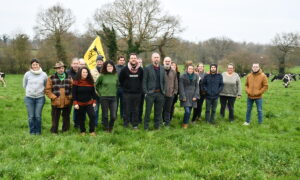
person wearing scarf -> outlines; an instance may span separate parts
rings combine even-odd
[[[198,85],[199,80],[197,79],[199,79],[198,75],[194,73],[194,67],[192,64],[188,64],[186,68],[186,72],[180,77],[179,86],[180,97],[179,95],[180,102],[180,106],[183,107],[185,112],[184,115],[182,127],[185,129],[188,128],[189,121],[192,109],[197,107],[197,99],[199,99],[199,83]]]
[[[141,99],[143,91],[142,88],[143,74],[143,70],[140,66],[140,65],[137,61],[137,55],[133,53],[130,56],[128,64],[121,71],[119,77],[120,86],[123,90],[124,95],[123,93],[124,110],[125,114],[124,115],[124,127],[129,127],[130,122],[131,124],[133,129],[138,129],[139,118],[140,104]]]
[[[58,61],[54,67],[56,71],[56,72],[48,78],[45,90],[45,93],[47,96],[51,101],[51,110],[52,122],[51,133],[57,134],[58,132],[59,121],[61,114],[62,116],[62,121],[63,119],[62,128],[62,132],[65,132],[69,130],[70,126],[70,115],[72,104],[72,94],[71,96],[72,90],[72,77],[68,75],[65,71],[65,66],[62,61]]]
[[[47,74],[43,71],[41,67],[38,59],[32,59],[31,62],[31,66],[30,70],[25,73],[23,80],[23,86],[25,89],[26,94],[24,99],[26,106],[28,116],[29,132],[29,133],[33,135],[37,135],[41,134],[42,112],[45,101],[44,91],[47,79]]]

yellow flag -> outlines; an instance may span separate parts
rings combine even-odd
[[[101,40],[99,36],[96,37],[96,38],[90,46],[84,56],[84,59],[89,69],[94,69],[96,66],[96,59],[98,55],[102,55],[104,61],[106,60],[104,52],[102,46]]]

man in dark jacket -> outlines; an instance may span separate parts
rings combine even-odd
[[[117,94],[117,111],[120,106],[120,115],[123,120],[124,116],[124,112],[123,108],[124,110],[123,103],[124,105],[123,100],[123,91],[121,87],[119,86],[118,85]],[[116,70],[118,74],[119,76],[121,71],[126,65],[124,64],[126,63],[125,58],[124,56],[119,56],[118,59],[118,64],[116,66]]]
[[[206,122],[208,122],[214,124],[214,119],[217,106],[218,100],[219,95],[222,90],[224,85],[223,83],[223,79],[222,75],[217,73],[217,64],[211,64],[210,67],[210,73],[205,76],[203,82],[203,88],[206,94],[206,112],[205,116]]]
[[[161,121],[162,121],[162,108],[164,103],[165,85],[165,72],[164,68],[160,64],[160,55],[157,53],[153,53],[152,56],[152,64],[144,68],[143,89],[145,94],[146,106],[146,110],[144,118],[144,129],[148,131],[149,127],[150,116],[153,104],[154,104],[154,127],[155,129],[159,129]]]
[[[141,95],[143,92],[142,86],[143,78],[143,70],[140,66],[137,61],[137,55],[133,53],[130,56],[130,57],[128,65],[123,68],[120,73],[119,77],[120,87],[122,88],[123,92],[124,108],[125,112],[124,117],[124,127],[128,127],[130,122],[131,123],[134,130],[138,129],[138,122],[140,103],[141,99]]]

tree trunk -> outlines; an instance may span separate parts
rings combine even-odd
[[[279,74],[285,74],[285,60],[286,54],[285,54],[279,58]]]
[[[57,33],[55,35],[55,45],[57,57],[58,61],[62,61],[65,64],[67,64],[67,60],[66,53],[62,44],[61,39],[61,34]]]

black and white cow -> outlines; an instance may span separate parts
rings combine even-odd
[[[291,79],[292,79],[290,74],[285,74],[282,80],[283,80],[283,84],[286,89],[289,85],[291,81]]]
[[[239,73],[240,78],[242,78],[246,76],[248,74],[246,73]]]
[[[0,72],[0,81],[4,87],[6,87],[5,74],[6,73]]]

